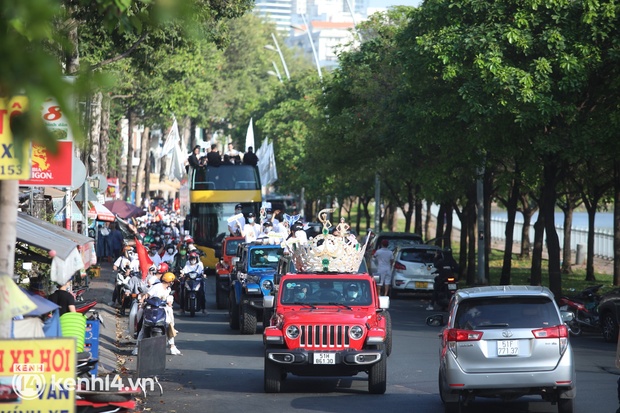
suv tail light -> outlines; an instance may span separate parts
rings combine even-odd
[[[563,355],[567,347],[568,343],[568,330],[565,324],[556,326],[533,330],[532,329],[532,333],[536,339],[559,339],[560,343],[560,347],[559,350],[561,355]]]
[[[394,264],[394,268],[395,270],[399,270],[401,271],[406,270],[406,269],[405,265],[404,265],[398,261],[397,260]]]
[[[456,343],[458,342],[475,341],[480,341],[483,335],[483,332],[470,330],[456,329],[455,328],[444,330],[444,334],[443,338],[444,342],[444,346],[442,352],[447,348],[457,358],[456,348],[457,350]]]

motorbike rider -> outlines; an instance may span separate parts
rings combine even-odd
[[[170,285],[175,279],[175,274],[168,272],[162,275],[161,280],[153,279],[153,277],[150,279],[153,283],[146,294],[146,298],[151,297],[157,297],[166,302],[166,326],[168,341],[168,345],[170,345],[170,351],[172,355],[181,355],[181,353],[178,349],[175,344],[174,338],[176,334],[174,319],[174,315],[172,311],[172,306],[173,300],[170,294]],[[143,330],[141,328],[136,345],[132,353],[134,355],[138,355],[138,346],[143,337]]]
[[[130,267],[135,267],[137,262],[134,262],[135,255],[134,248],[130,246],[125,246],[122,251],[121,255],[116,260],[113,264],[113,270],[118,273],[115,282],[115,287],[113,291],[112,301],[108,304],[112,306],[122,301],[122,296],[120,295],[122,286],[128,277],[130,277]]]
[[[205,280],[204,273],[204,267],[199,258],[198,252],[192,251],[189,255],[187,262],[181,271],[181,284],[180,289],[181,293],[180,296],[181,312],[184,313],[185,307],[185,300],[184,302],[185,294],[185,277],[187,277],[189,273],[195,272],[201,279],[200,289],[198,292],[199,302],[203,313],[206,313],[206,307],[204,290],[205,292],[204,284]]]
[[[166,247],[165,251],[162,257],[161,258],[162,263],[168,263],[169,265],[173,263],[176,255],[177,255],[177,253],[173,243],[169,243]]]
[[[439,294],[444,286],[448,277],[455,276],[457,269],[457,265],[452,256],[447,257],[440,251],[436,251],[434,256],[433,265],[436,270],[437,274],[434,279],[433,292],[432,300],[426,310],[432,311],[437,303],[439,298]]]

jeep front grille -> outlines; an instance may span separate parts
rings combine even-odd
[[[301,325],[300,346],[306,348],[348,348],[350,343],[349,331],[350,326],[335,325]]]

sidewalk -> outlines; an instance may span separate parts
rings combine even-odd
[[[136,370],[135,357],[130,355],[135,343],[125,332],[127,323],[125,318],[120,318],[118,309],[107,304],[112,301],[115,276],[110,263],[104,261],[101,265],[100,277],[90,279],[90,290],[84,294],[86,299],[96,299],[98,303],[95,308],[104,320],[100,330],[99,349],[99,376],[111,374],[130,375]]]

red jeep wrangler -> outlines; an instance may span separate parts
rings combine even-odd
[[[391,322],[387,310],[389,306],[389,297],[378,297],[375,279],[368,274],[357,272],[363,257],[363,247],[352,245],[350,239],[329,235],[324,231],[305,246],[297,245],[291,249],[293,262],[297,272],[284,274],[280,278],[276,295],[264,297],[264,308],[273,308],[271,326],[264,328],[263,339],[265,347],[264,372],[264,390],[268,393],[280,392],[282,382],[287,373],[300,376],[353,376],[363,372],[368,374],[368,388],[370,393],[383,394],[386,390],[386,364],[391,345]],[[338,265],[338,261],[346,261],[346,265]]]
[[[230,287],[230,274],[234,266],[233,259],[236,258],[237,250],[238,245],[244,242],[244,237],[233,236],[225,237],[222,243],[221,256],[219,257],[219,261],[216,265],[216,304],[218,309],[223,309],[227,307],[227,303]]]

